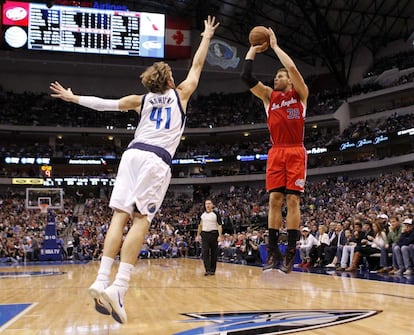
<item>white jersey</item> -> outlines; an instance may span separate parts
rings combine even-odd
[[[141,107],[141,118],[134,135],[134,139],[130,142],[129,147],[133,144],[138,142],[147,144],[165,149],[173,157],[181,139],[182,134],[184,130],[186,117],[179,98],[177,91],[173,89],[168,89],[164,94],[156,93],[148,93],[143,96]]]

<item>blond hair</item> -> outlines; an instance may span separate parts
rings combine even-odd
[[[168,64],[161,61],[162,62],[156,62],[151,66],[146,69],[140,76],[143,86],[149,91],[153,93],[164,93],[167,89],[171,88],[172,79],[171,74],[171,69]]]

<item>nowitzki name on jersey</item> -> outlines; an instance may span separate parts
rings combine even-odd
[[[164,96],[160,96],[152,98],[148,101],[148,102],[153,105],[158,105],[163,104],[161,105],[170,104],[175,101],[175,99],[169,96],[162,95]]]

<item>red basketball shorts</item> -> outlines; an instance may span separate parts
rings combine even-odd
[[[303,192],[306,179],[307,157],[306,147],[302,146],[286,146],[284,147],[273,147],[269,150],[268,154],[266,174],[266,189],[269,191],[274,189],[283,188],[296,191]]]

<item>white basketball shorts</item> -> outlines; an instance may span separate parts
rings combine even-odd
[[[123,153],[118,170],[109,205],[113,209],[119,209],[132,215],[136,206],[140,213],[147,216],[148,221],[151,222],[162,203],[170,183],[171,177],[171,171],[170,166],[154,153],[137,149],[128,149]]]

